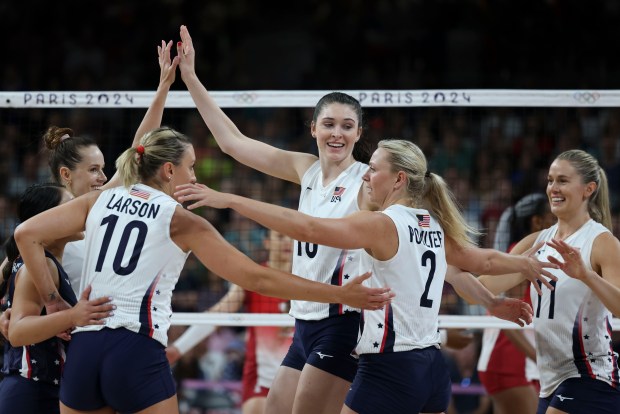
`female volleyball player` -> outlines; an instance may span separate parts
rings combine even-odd
[[[95,141],[88,137],[76,136],[70,128],[60,128],[52,125],[43,136],[44,143],[49,152],[49,165],[53,179],[58,183],[64,185],[75,198],[90,191],[110,188],[120,185],[121,181],[116,173],[106,184],[106,177],[103,170],[105,164],[103,155]],[[168,91],[175,79],[178,62],[178,58],[171,59],[170,51],[173,43],[162,41],[161,45],[157,47],[160,72],[159,84],[154,97],[144,117],[135,134],[132,146],[136,146],[143,135],[150,130],[160,126]],[[85,246],[83,240],[77,240],[66,244],[62,259],[63,267],[69,276],[74,293],[79,296],[82,289],[80,283]],[[56,310],[68,308],[68,304],[56,297],[52,299],[41,291],[42,297],[45,301],[47,311],[51,313]],[[0,315],[0,329],[3,336],[8,337],[9,316],[11,311],[10,309]],[[47,285],[46,289],[51,289],[51,285]],[[6,260],[2,266],[6,266]]]
[[[476,272],[487,271],[499,273],[508,268],[522,271],[535,280],[549,274],[543,267],[554,265],[542,263],[528,256],[513,256],[493,250],[476,248],[467,236],[469,228],[460,214],[450,192],[442,178],[427,171],[426,157],[414,143],[402,140],[383,140],[372,156],[368,170],[363,176],[364,188],[373,203],[380,207],[381,212],[361,211],[339,219],[316,218],[288,209],[229,194],[217,193],[203,186],[191,184],[180,187],[176,194],[180,201],[196,201],[189,208],[205,205],[218,208],[231,208],[269,228],[274,229],[299,240],[333,246],[343,249],[362,249],[361,269],[370,269],[375,275],[371,285],[392,286],[398,293],[391,304],[381,311],[363,313],[363,325],[355,351],[360,357],[359,368],[342,413],[370,413],[385,412],[396,413],[441,412],[447,408],[450,394],[449,373],[439,350],[438,313],[443,285],[449,264]],[[518,319],[531,320],[530,307],[519,303],[512,319],[523,325]],[[299,340],[294,339],[293,347],[304,347]]]
[[[239,162],[269,175],[299,184],[302,188],[298,210],[321,217],[343,217],[366,207],[361,178],[368,166],[358,160],[364,159],[359,142],[362,137],[362,109],[357,99],[342,93],[331,93],[320,99],[315,108],[310,133],[317,143],[319,155],[281,150],[243,135],[212,99],[196,75],[194,67],[195,53],[189,33],[185,26],[181,26],[181,41],[178,47],[181,75],[199,111],[221,149]],[[357,360],[349,354],[355,346],[360,319],[359,310],[335,303],[323,304],[296,300],[291,303],[291,314],[296,320],[295,337],[304,347],[293,347],[285,358],[268,395],[267,412],[293,412],[300,413],[339,412],[357,368]],[[360,251],[356,249],[338,249],[323,245],[296,241],[294,246],[292,272],[312,280],[331,285],[342,285],[349,282],[348,276],[358,271]]]
[[[60,263],[65,244],[77,235],[48,244],[45,248],[46,264],[52,277],[53,282],[63,299],[75,307],[49,315],[45,314],[43,303],[34,284],[32,274],[21,258],[13,237],[9,238],[5,245],[9,265],[4,268],[0,294],[6,306],[13,311],[9,334],[10,341],[5,342],[2,372],[4,377],[0,384],[0,413],[41,414],[59,413],[59,386],[62,368],[65,361],[65,343],[54,335],[78,325],[103,323],[102,319],[108,316],[113,305],[107,303],[110,299],[106,297],[88,302],[90,288],[85,289],[79,303],[70,285],[67,275]],[[57,184],[42,184],[28,187],[21,197],[18,207],[18,219],[24,221],[41,212],[52,208],[74,198],[65,188]]]
[[[512,253],[519,254],[543,242],[547,243],[535,253],[539,259],[545,258],[558,265],[559,269],[549,271],[557,277],[553,290],[543,287],[542,294],[531,293],[531,299],[536,309],[534,323],[537,365],[540,375],[540,393],[537,414],[560,414],[618,413],[620,402],[618,359],[612,348],[610,322],[612,315],[620,315],[620,242],[611,232],[612,227],[607,177],[595,158],[582,150],[569,150],[559,154],[550,165],[546,192],[552,212],[557,217],[557,223],[549,228],[526,236],[512,249]],[[480,280],[493,291],[499,292],[507,290],[523,281],[522,275],[512,275],[499,278],[482,276]]]
[[[145,134],[137,147],[126,150],[117,161],[117,169],[125,186],[87,194],[30,219],[16,228],[15,237],[25,264],[37,277],[35,283],[49,286],[51,278],[44,259],[43,245],[85,230],[86,254],[82,284],[92,285],[92,296],[114,297],[115,313],[102,325],[77,328],[74,333],[64,369],[60,396],[62,413],[76,413],[97,410],[101,413],[123,412],[178,413],[176,394],[165,350],[171,314],[171,294],[180,272],[190,251],[215,273],[244,288],[271,296],[323,302],[343,303],[355,307],[380,309],[393,297],[388,288],[365,288],[361,283],[370,277],[368,273],[341,287],[312,282],[288,273],[257,265],[225,241],[205,219],[184,209],[171,195],[177,185],[196,182],[193,167],[195,160],[194,149],[187,137],[169,128],[160,128]],[[55,288],[45,291],[58,295]]]

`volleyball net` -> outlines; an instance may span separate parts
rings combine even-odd
[[[484,247],[492,247],[500,214],[524,195],[545,190],[548,165],[557,153],[570,148],[582,148],[595,155],[608,173],[615,228],[620,221],[620,90],[343,90],[358,99],[364,109],[364,139],[373,144],[383,138],[402,138],[414,141],[427,154],[431,170],[443,176],[455,194],[469,223],[484,232],[478,243]],[[0,234],[4,240],[13,230],[16,220],[14,210],[16,199],[28,184],[50,178],[41,136],[49,125],[73,128],[76,135],[90,135],[97,141],[107,161],[106,174],[112,176],[114,160],[131,142],[135,132],[154,95],[153,91],[21,91],[0,93],[0,123],[2,138],[0,149],[0,215],[3,219]],[[170,91],[162,124],[181,130],[193,139],[197,157],[196,172],[198,181],[217,189],[296,209],[299,195],[299,186],[265,176],[237,163],[219,150],[187,91]],[[211,91],[211,95],[244,134],[283,149],[316,153],[316,144],[308,131],[314,106],[330,90],[292,91]],[[229,286],[190,256],[173,296],[173,325],[258,326],[293,326],[293,319],[285,314],[246,314],[242,303],[230,307],[236,310],[219,313],[203,312],[226,295]],[[197,211],[211,222],[229,242],[258,263],[269,260],[269,250],[265,246],[266,230],[233,212],[202,208]],[[514,324],[486,316],[482,309],[465,305],[447,285],[442,302],[441,327],[476,329],[491,327],[519,328]],[[615,318],[611,327],[619,331],[620,322]]]

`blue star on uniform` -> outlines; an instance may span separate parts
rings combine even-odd
[[[159,329],[159,325],[157,324],[155,324],[154,327],[155,329]]]
[[[584,317],[584,322],[587,322],[588,320],[588,318],[586,317]]]
[[[585,334],[587,335],[584,335],[584,339],[588,340],[589,339],[589,335]]]
[[[345,274],[344,277],[344,279],[349,279],[350,276],[347,274]]]
[[[160,291],[158,290],[157,289],[155,293],[158,295],[160,295]]]
[[[347,259],[347,261],[353,261],[353,257],[352,256],[348,256]]]
[[[593,353],[592,352],[588,352],[588,356],[593,356]]]
[[[373,345],[376,349],[377,348],[379,347],[379,343],[378,342],[374,342]]]
[[[383,324],[382,323],[378,323],[378,328],[381,328],[379,329],[383,328]]]
[[[157,307],[153,306],[153,311],[157,311]]]

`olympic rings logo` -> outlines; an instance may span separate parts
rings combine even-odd
[[[249,93],[243,92],[245,93],[237,93],[233,95],[233,99],[238,102],[240,102],[246,104],[250,104],[254,102],[257,98],[257,95],[253,93]]]
[[[573,95],[573,99],[580,103],[591,104],[595,103],[600,97],[600,94],[597,92],[575,92]]]

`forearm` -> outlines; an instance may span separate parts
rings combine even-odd
[[[239,154],[235,152],[235,145],[238,140],[245,138],[234,123],[230,119],[220,108],[209,94],[205,87],[194,73],[183,77],[183,79],[192,98],[198,110],[210,131],[211,131],[221,150],[225,153],[230,155],[245,165],[247,160],[239,159]]]
[[[478,304],[487,307],[492,303],[494,296],[479,280],[470,273],[466,272],[461,272],[451,278],[449,282],[454,288],[459,296],[461,297],[469,303],[474,305]]]
[[[161,126],[161,123],[163,118],[163,114],[167,97],[170,87],[170,85],[166,83],[162,84],[160,83],[155,93],[153,100],[150,105],[136,132],[132,143],[132,147],[136,147],[139,143],[142,136],[148,132]]]
[[[587,276],[583,281],[595,294],[613,315],[620,316],[620,288],[606,280],[597,273],[591,270],[589,270]]]
[[[136,132],[131,146],[134,147],[138,146],[141,138],[148,132],[161,126],[161,122],[163,117],[163,113],[167,96],[170,86],[166,85],[160,84],[155,94],[155,96]],[[122,181],[118,171],[116,171],[112,178],[104,185],[102,189],[112,188],[121,185]]]
[[[522,272],[527,266],[527,258],[524,256],[505,253],[491,249],[477,249],[479,257],[477,261],[479,265],[478,269],[474,271],[474,273],[490,275],[501,275]]]
[[[494,295],[497,295],[505,292],[524,281],[525,279],[520,273],[514,273],[516,274],[502,275],[496,276],[482,275],[477,278],[480,283],[488,290]]]
[[[263,295],[285,299],[300,300],[325,303],[343,303],[342,290],[340,287],[312,281],[284,272],[273,269],[264,268],[268,270],[260,275],[260,277],[254,277],[254,281],[251,287],[246,289],[254,291]]]
[[[71,315],[71,310],[67,310],[54,313],[50,315],[26,316],[16,321],[12,321],[9,325],[9,339],[12,346],[16,347],[38,343],[53,337],[56,335],[73,327]]]

